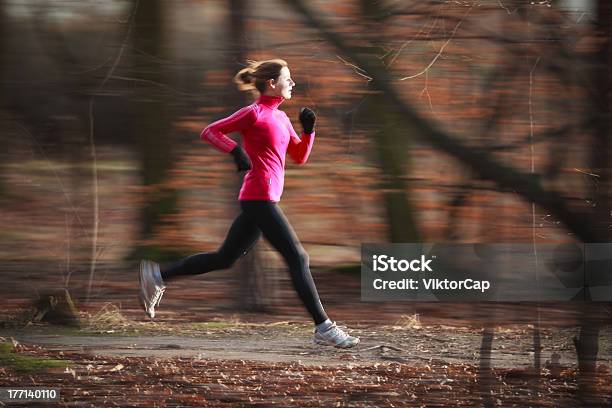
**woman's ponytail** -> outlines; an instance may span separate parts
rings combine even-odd
[[[274,60],[259,61],[247,60],[248,66],[242,69],[235,75],[234,80],[238,87],[241,91],[252,91],[256,89],[263,94],[266,88],[266,82],[271,79],[277,80],[283,67],[287,67],[286,61],[279,59],[272,59]]]
[[[234,78],[234,82],[238,85],[238,87],[241,91],[245,91],[254,90],[255,86],[253,83],[255,80],[253,67],[248,67],[241,70],[236,74]]]

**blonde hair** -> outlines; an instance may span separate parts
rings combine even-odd
[[[279,77],[281,69],[288,66],[287,62],[281,59],[270,59],[272,60],[259,61],[247,60],[248,66],[237,73],[234,78],[234,82],[236,82],[240,91],[251,91],[257,89],[262,95],[265,91],[266,87],[266,82],[271,79],[275,80]]]

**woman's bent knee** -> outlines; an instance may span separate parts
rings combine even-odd
[[[227,254],[217,253],[217,262],[216,262],[218,269],[228,269],[232,267],[233,267],[236,262],[240,257],[241,256],[230,255],[232,254]]]

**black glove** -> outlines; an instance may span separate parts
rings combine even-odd
[[[248,156],[244,150],[240,146],[236,146],[230,153],[233,157],[237,167],[237,171],[239,172],[243,171],[247,171],[251,169],[251,162]]]
[[[314,112],[307,107],[303,107],[300,112],[299,119],[302,125],[304,133],[309,134],[313,132],[316,120],[316,116]]]

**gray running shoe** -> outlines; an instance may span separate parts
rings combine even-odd
[[[339,327],[334,322],[331,327],[327,330],[323,332],[319,332],[318,330],[315,330],[314,339],[314,343],[322,345],[330,345],[339,348],[350,348],[360,343],[360,338],[351,336]]]
[[[155,317],[155,307],[158,307],[166,287],[161,276],[159,266],[157,263],[147,260],[142,260],[140,264],[140,299],[147,315],[152,319]]]

